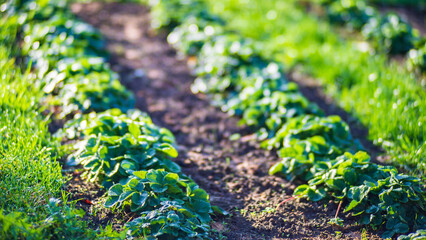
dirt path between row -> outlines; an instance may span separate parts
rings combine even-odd
[[[183,172],[189,175],[210,194],[212,204],[220,206],[232,214],[227,217],[216,217],[212,226],[215,231],[214,239],[332,239],[336,238],[351,239],[362,238],[361,228],[341,213],[341,218],[352,225],[344,229],[335,229],[326,222],[334,216],[337,206],[334,202],[324,205],[301,200],[292,201],[275,211],[274,209],[278,203],[291,196],[293,190],[297,185],[267,174],[269,167],[279,160],[275,153],[260,149],[257,143],[243,137],[237,140],[229,140],[230,135],[237,133],[244,137],[250,134],[248,130],[238,125],[238,119],[230,117],[218,109],[211,107],[203,95],[193,95],[190,90],[190,85],[194,80],[184,60],[178,60],[175,51],[167,45],[164,34],[156,34],[150,27],[149,13],[146,7],[137,4],[99,3],[93,3],[84,5],[77,4],[73,5],[73,11],[84,20],[101,30],[108,40],[108,48],[113,55],[110,66],[120,74],[123,84],[135,92],[138,108],[149,113],[156,124],[168,128],[175,134],[179,147],[179,156],[177,162],[182,166]],[[364,233],[369,237],[378,238],[372,234]]]

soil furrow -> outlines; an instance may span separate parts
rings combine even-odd
[[[102,31],[108,41],[108,48],[112,54],[111,63],[113,70],[119,72],[122,82],[130,89],[134,91],[137,98],[137,107],[149,113],[155,123],[169,129],[175,134],[179,149],[178,163],[182,166],[184,172],[189,175],[210,194],[212,204],[220,206],[231,213],[231,217],[216,217],[212,226],[215,231],[215,240],[224,236],[230,239],[323,239],[339,237],[349,239],[361,238],[361,228],[351,219],[346,218],[343,213],[339,214],[349,225],[344,229],[335,229],[326,222],[334,216],[338,204],[331,203],[326,205],[300,200],[291,201],[275,211],[276,204],[289,197],[298,183],[290,183],[281,178],[267,175],[269,167],[280,159],[273,152],[264,150],[250,137],[251,131],[238,125],[238,119],[231,117],[210,105],[205,96],[191,94],[190,86],[194,79],[191,75],[184,58],[179,61],[174,50],[166,43],[165,34],[154,32],[150,27],[149,11],[146,7],[136,4],[103,3],[73,4],[73,12]],[[229,140],[232,134],[238,134],[243,137],[236,140]]]

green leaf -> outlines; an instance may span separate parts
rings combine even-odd
[[[108,196],[113,197],[113,196],[117,196],[117,197],[121,195],[123,191],[123,186],[120,184],[116,184],[112,186],[108,191]]]
[[[229,215],[229,212],[228,212],[222,208],[218,206],[214,205],[216,206],[212,206],[212,211],[213,209],[214,214],[218,215],[227,216]]]
[[[168,170],[172,172],[177,173],[181,172],[181,170],[180,166],[176,163],[168,159],[163,159],[164,164],[167,168]]]
[[[395,217],[392,217],[388,219],[386,223],[386,229],[391,230],[395,229],[396,228],[396,224],[397,226],[400,222],[400,220]]]
[[[179,180],[179,175],[175,173],[168,173],[164,178],[164,182],[168,184],[174,184],[178,182]]]
[[[168,188],[168,186],[167,185],[163,185],[158,183],[153,182],[155,183],[151,183],[150,185],[153,191],[157,193],[161,193],[166,191]]]
[[[140,183],[141,185],[141,181],[136,178],[132,177],[131,177],[128,179],[127,180],[125,184],[126,186],[132,189],[136,189],[137,188]]]
[[[168,143],[163,143],[158,147],[158,151],[159,150],[164,153],[168,155],[169,156],[174,158],[178,156],[178,152],[177,151],[173,146]]]
[[[382,234],[382,238],[386,239],[390,239],[391,238],[395,235],[395,231],[391,230],[392,231],[386,231]]]
[[[197,187],[197,188],[192,191],[190,196],[193,198],[201,199],[206,200],[208,200],[209,195],[208,195],[206,191],[202,189]]]
[[[346,187],[345,181],[343,179],[339,178],[336,178],[332,179],[327,179],[325,183],[329,187],[340,192],[342,192]]]
[[[140,192],[142,193],[137,193],[133,195],[132,196],[132,202],[135,206],[142,207],[144,206],[149,196],[148,192]]]
[[[370,214],[364,214],[361,216],[360,223],[360,224],[365,225],[369,224],[370,222]]]
[[[301,185],[299,185],[295,190],[294,189],[293,196],[306,195],[308,190],[309,189],[310,189],[309,185],[303,184]]]
[[[275,164],[269,169],[269,175],[274,175],[278,173],[282,173],[283,171],[283,164],[280,162],[279,162]]]
[[[85,169],[89,169],[99,164],[99,159],[94,156],[90,158],[92,159],[87,161],[85,159],[84,163],[84,167]]]
[[[121,162],[121,166],[123,169],[127,171],[128,170],[135,170],[136,168],[136,164],[135,166],[134,162],[126,160],[125,160]]]
[[[409,230],[409,226],[407,224],[400,222],[402,223],[398,223],[395,227],[394,231],[397,233],[407,233]]]
[[[147,171],[136,171],[132,173],[134,174],[132,175],[134,175],[139,178],[141,179],[145,179],[147,174]]]
[[[355,184],[357,181],[357,175],[353,168],[348,168],[344,170],[343,176],[345,180],[346,181],[351,184]]]
[[[211,209],[211,206],[209,202],[207,201],[196,199],[192,199],[190,200],[192,204],[192,205],[197,212],[200,213],[209,213]]]
[[[318,190],[314,190],[310,188],[307,191],[307,195],[309,198],[311,200],[315,202],[319,201],[324,198],[324,195],[319,192]]]
[[[118,201],[122,202],[123,201],[124,201],[134,194],[135,194],[135,192],[131,190],[126,190],[128,191],[123,192],[120,196]]]
[[[134,123],[132,122],[133,123],[129,124],[128,128],[130,133],[136,138],[138,138],[141,134],[140,127]]]
[[[349,205],[345,208],[344,212],[347,212],[351,210],[357,206],[361,203],[360,201],[352,200]]]
[[[117,204],[118,202],[119,197],[117,196],[109,196],[106,201],[104,205],[106,206],[104,207],[110,208]]]
[[[113,166],[115,167],[109,172],[105,171],[106,175],[106,176],[111,177],[119,170],[120,165],[121,164],[117,163]]]
[[[366,213],[373,214],[375,214],[381,209],[377,206],[374,205],[370,207],[366,210]]]

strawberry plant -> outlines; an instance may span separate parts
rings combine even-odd
[[[130,236],[142,237],[148,239],[177,239],[181,240],[188,239],[209,239],[208,234],[209,228],[207,224],[203,223],[193,215],[177,201],[165,201],[161,203],[161,207],[151,211],[141,212],[142,216],[135,219],[125,225],[128,230]]]
[[[105,188],[129,176],[129,171],[145,170],[152,169],[164,169],[175,173],[180,172],[180,167],[169,159],[177,156],[177,150],[172,146],[174,138],[168,130],[158,128],[151,123],[149,118],[138,112],[128,112],[131,117],[133,113],[133,118],[121,113],[117,108],[108,112],[99,115],[93,114],[83,120],[74,121],[74,126],[69,126],[68,134],[72,136],[76,136],[75,129],[80,130],[85,135],[85,139],[76,144],[76,151],[70,156],[70,160],[80,162],[87,171],[85,175],[89,181],[97,181],[102,182]]]
[[[373,40],[376,48],[389,52],[391,54],[402,54],[407,53],[410,49],[414,47],[414,43],[417,39],[417,37],[414,33],[410,25],[406,23],[398,16],[394,14],[390,14],[382,18],[371,18],[368,23],[364,26],[362,31],[365,36],[369,39]]]
[[[77,144],[77,150],[69,159],[79,161],[87,171],[84,175],[91,181],[101,181],[108,190],[105,206],[109,208],[130,205],[130,210],[139,214],[139,217],[126,224],[128,236],[137,236],[156,239],[208,239],[210,215],[213,211],[209,201],[208,194],[191,180],[180,172],[180,167],[169,159],[177,156],[177,152],[174,147],[174,137],[168,130],[155,126],[146,114],[133,110],[124,115],[119,109],[112,109],[103,113],[93,113],[81,116],[76,115],[74,119],[67,123],[65,134],[68,138],[85,138]]]
[[[265,90],[266,88],[255,89],[255,87],[248,87],[243,89],[239,95],[239,100],[231,101],[229,103],[232,107],[228,111],[242,112],[242,118],[241,123],[261,129],[259,132],[261,139],[273,137],[282,126],[289,120],[303,115],[310,114],[321,116],[323,115],[322,111],[316,105],[311,103],[297,91],[297,85],[293,83],[288,83],[287,85],[283,85],[282,90],[278,90],[268,93]]]
[[[76,115],[74,120],[67,123],[65,134],[70,138],[81,137],[86,139],[77,144],[79,149],[70,158],[79,161],[87,171],[85,175],[90,181],[103,181],[104,187],[109,188],[105,205],[107,207],[117,207],[130,205],[130,210],[141,215],[126,225],[129,236],[155,237],[165,239],[177,239],[207,238],[209,227],[207,223],[211,221],[209,214],[213,212],[206,192],[198,187],[192,180],[182,174],[178,165],[169,159],[177,156],[177,151],[173,148],[174,137],[168,130],[155,126],[147,115],[137,111],[129,111],[126,115],[116,108],[103,113],[92,113],[81,117]]]
[[[372,7],[367,6],[365,2],[363,1],[350,0],[343,3],[340,1],[322,1],[323,5],[327,6],[326,10],[327,12],[327,16],[331,22],[334,22],[340,24],[346,24],[352,28],[357,30],[361,30],[364,25],[369,21],[369,19],[378,14]]]
[[[202,92],[209,93],[212,97],[213,104],[221,106],[222,110],[226,111],[232,115],[242,116],[241,123],[249,125],[262,130],[263,135],[270,136],[274,135],[277,129],[286,122],[286,119],[309,113],[317,115],[323,115],[317,106],[308,102],[298,91],[297,85],[288,81],[282,73],[282,67],[278,64],[274,62],[269,63],[257,55],[255,46],[248,40],[232,36],[212,38],[211,43],[207,42],[202,48],[199,57],[199,61],[195,70],[199,76],[195,81],[192,87],[193,92]]]
[[[418,48],[410,50],[408,54],[409,60],[408,62],[409,68],[414,69],[420,69],[420,71],[425,72],[426,72],[426,40],[424,40],[417,44],[418,46]]]
[[[407,55],[408,67],[409,71],[417,70],[424,72],[424,64],[422,47],[422,43],[426,40],[418,34],[415,30],[413,30],[409,23],[404,22],[398,15],[392,13],[384,15],[375,10],[373,6],[369,6],[367,2],[375,2],[378,0],[367,0],[357,1],[351,0],[345,1],[321,0],[320,2],[325,9],[327,16],[332,23],[344,24],[357,30],[361,30],[364,36],[372,41],[373,47],[378,50],[388,52],[391,54],[404,54],[410,51]],[[416,3],[421,1],[415,1]]]
[[[189,1],[181,0],[155,0],[149,2],[151,6],[151,13],[153,18],[152,22],[153,28],[162,28],[166,27],[173,28],[181,24],[190,18],[195,17],[198,19],[208,19],[216,21],[221,21],[216,15],[212,15],[207,11],[208,7],[204,1],[200,0],[193,0]],[[173,12],[173,14],[169,13]]]
[[[97,56],[106,54],[103,49],[105,44],[99,33],[91,26],[85,23],[78,21],[69,21],[69,14],[62,15],[58,14],[52,19],[36,23],[29,17],[26,21],[31,21],[31,24],[24,25],[23,32],[25,35],[23,49],[23,53],[28,55],[35,60],[46,60],[50,63],[49,66],[55,66],[55,62],[65,57],[76,57],[86,55]]]
[[[345,210],[360,215],[363,224],[387,228],[386,237],[396,234],[418,229],[424,227],[424,193],[419,179],[398,174],[394,168],[381,166],[370,163],[368,155],[357,151],[363,149],[358,141],[352,138],[348,126],[337,116],[323,117],[323,113],[314,105],[301,96],[296,86],[288,82],[282,73],[282,69],[278,64],[263,58],[259,52],[260,47],[250,39],[244,38],[237,33],[223,30],[216,36],[204,37],[204,19],[192,16],[202,16],[205,12],[200,10],[197,14],[196,8],[186,12],[187,16],[179,17],[170,27],[180,24],[169,36],[169,41],[182,52],[191,55],[199,49],[196,59],[195,73],[198,77],[192,87],[193,92],[208,93],[213,104],[219,106],[225,111],[242,117],[241,122],[261,132],[261,138],[268,138],[261,145],[270,149],[276,148],[283,160],[272,167],[269,173],[283,175],[290,179],[298,178],[309,182],[295,190],[294,196],[306,196],[310,199],[316,201],[327,199],[350,202]],[[410,28],[390,16],[388,24],[385,19],[374,41],[392,53],[406,52],[414,38]],[[340,7],[336,4],[333,10],[341,21],[359,21],[353,27],[362,28],[368,20],[372,24],[373,15],[370,8],[350,2],[353,5]],[[163,0],[156,4],[167,6]],[[363,27],[366,34],[369,27]],[[416,207],[408,210],[410,204]],[[194,32],[194,38],[188,37]],[[161,16],[166,19],[171,16]],[[162,12],[166,15],[171,13]]]
[[[199,19],[195,17],[191,17],[180,25],[173,29],[173,31],[167,36],[168,43],[172,45],[182,53],[191,56],[195,56],[201,49],[205,42],[208,42],[210,38],[218,35],[223,32],[223,24],[220,20]]]
[[[111,109],[101,113],[94,113],[83,115],[76,115],[73,120],[68,121],[65,126],[68,139],[73,139],[77,137],[94,134],[96,135],[101,134],[109,136],[124,136],[125,134],[130,132],[136,136],[139,136],[140,134],[153,136],[154,140],[175,144],[174,136],[169,130],[155,126],[152,122],[151,118],[145,113],[138,110],[129,110],[127,114],[123,113],[118,109]]]
[[[129,204],[132,212],[139,212],[141,216],[133,220],[126,225],[132,236],[141,236],[145,237],[150,236],[163,239],[204,239],[208,238],[208,232],[209,228],[208,224],[211,220],[209,213],[213,212],[208,199],[208,194],[192,181],[188,178],[177,174],[168,172],[162,169],[156,170],[152,169],[148,171],[134,171],[128,179],[124,179],[110,188],[107,193],[108,197],[105,203],[105,207],[116,207]]]
[[[387,14],[383,16],[372,7],[367,5],[366,1],[355,1],[351,0],[347,1],[334,1],[322,0],[321,2],[327,11],[327,15],[331,22],[336,22],[340,24],[345,24],[358,30],[361,30],[365,37],[372,40],[373,45],[376,49],[389,52],[391,54],[396,54],[405,53],[413,47],[418,37],[416,33],[414,33],[410,25],[402,20],[400,17],[395,14]]]
[[[334,154],[340,155],[342,150],[351,148],[352,147],[359,148],[359,143],[354,144],[355,141],[352,137],[349,130],[349,126],[341,120],[342,119],[338,116],[319,117],[310,115],[306,115],[290,119],[287,123],[283,125],[281,129],[277,132],[275,136],[262,144],[270,149],[275,148],[280,150],[282,156],[288,155],[286,148],[291,146],[298,141],[302,141],[313,138],[315,142],[324,146],[330,146],[326,149],[323,149],[319,146],[312,145],[307,148],[319,154],[327,154],[331,155]]]
[[[426,194],[419,179],[398,173],[393,167],[381,166],[376,164],[370,163],[370,157],[364,152],[359,152],[354,155],[346,153],[332,161],[325,162],[322,169],[318,168],[306,185],[301,185],[294,190],[294,195],[300,195],[305,196],[313,201],[317,201],[331,197],[336,200],[348,202],[345,212],[352,212],[352,215],[360,217],[360,224],[369,224],[375,227],[379,227],[383,225],[387,230],[383,235],[384,238],[392,237],[395,234],[407,233],[410,227],[416,229],[423,228],[426,224]]]
[[[64,85],[56,98],[58,105],[62,105],[62,111],[59,117],[64,117],[69,114],[77,112],[88,113],[92,111],[99,112],[114,108],[118,108],[124,111],[126,111],[134,107],[134,98],[130,91],[126,90],[124,86],[117,80],[119,79],[112,78],[108,72],[99,73],[93,72],[85,76],[81,75],[74,78],[68,83]]]
[[[208,42],[203,45],[200,53],[195,71],[198,76],[191,89],[195,92],[201,92],[220,95],[233,90],[238,86],[238,82],[242,76],[250,75],[251,72],[260,70],[266,67],[268,63],[264,61],[257,55],[253,54],[254,46],[250,40],[240,38],[239,36],[230,34],[231,35],[220,36],[216,37],[212,42]]]
[[[415,232],[408,235],[402,235],[398,237],[398,240],[421,240],[426,238],[426,229],[422,230],[419,230]]]
[[[120,182],[110,187],[107,193],[108,197],[105,203],[106,207],[118,207],[123,204],[130,203],[130,207],[131,211],[136,212],[150,211],[161,207],[162,203],[171,201],[179,203],[186,211],[185,215],[198,218],[203,223],[207,223],[211,220],[209,213],[212,213],[212,209],[208,200],[208,195],[205,191],[201,189],[191,180],[186,177],[160,169],[157,170],[151,169],[147,171],[134,171],[128,179],[124,179]]]
[[[307,180],[311,179],[318,170],[327,167],[328,161],[335,158],[348,151],[354,152],[363,148],[358,142],[352,138],[348,127],[339,117],[335,116],[324,118],[307,116],[290,119],[277,133],[276,136],[263,143],[263,145],[269,148],[275,147],[279,149],[278,154],[284,159],[277,163],[270,169],[269,173],[274,174],[283,175],[290,179],[297,177]]]
[[[43,88],[44,92],[48,94],[52,93],[57,94],[58,91],[63,88],[64,84],[71,82],[75,82],[75,78],[77,78],[82,75],[85,76],[95,72],[100,75],[110,75],[110,78],[116,79],[118,77],[109,67],[105,62],[104,58],[98,57],[80,57],[78,58],[65,58],[60,60],[56,62],[54,67],[50,66],[48,62],[43,60],[44,58],[39,61],[36,67],[39,68],[38,73],[38,77],[39,83]]]
[[[31,60],[35,62],[35,67],[38,71],[37,74],[42,81],[38,83],[43,87],[45,92],[57,94],[53,104],[62,106],[62,111],[59,117],[63,117],[78,112],[87,113],[93,111],[99,112],[112,108],[119,108],[124,111],[133,107],[134,103],[133,96],[118,82],[116,74],[110,70],[103,59],[95,56],[102,55],[103,49],[103,41],[98,32],[94,30],[91,26],[81,22],[68,20],[69,14],[64,12],[64,15],[59,14],[47,20],[37,22],[37,23],[26,24],[23,31],[25,35],[23,52],[28,54]]]

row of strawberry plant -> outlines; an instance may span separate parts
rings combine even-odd
[[[270,173],[305,180],[308,184],[301,185],[295,191],[295,196],[304,196],[314,201],[330,199],[348,204],[345,210],[361,217],[361,224],[369,224],[374,227],[381,227],[385,225],[385,237],[426,227],[426,193],[423,188],[420,179],[399,174],[395,168],[381,166],[370,162],[368,154],[362,151],[362,146],[351,136],[348,125],[337,116],[324,116],[320,109],[302,96],[295,84],[288,81],[283,74],[282,68],[278,63],[262,58],[258,51],[262,48],[252,41],[226,29],[224,21],[207,11],[208,7],[201,1],[164,0],[152,3],[153,26],[172,28],[167,40],[183,54],[195,57],[194,73],[198,76],[191,88],[194,93],[200,92],[208,94],[214,104],[233,115],[241,116],[242,122],[257,130],[259,138],[263,141],[262,145],[270,149],[275,148],[283,159],[270,169]]]
[[[69,156],[69,161],[83,164],[87,180],[99,182],[107,189],[105,207],[117,209],[122,207],[136,213],[139,217],[126,224],[123,232],[127,232],[127,237],[140,236],[145,238],[176,239],[208,239],[210,216],[213,212],[208,194],[191,179],[182,173],[179,166],[171,160],[177,156],[174,139],[172,132],[154,125],[148,115],[134,109],[134,96],[120,84],[117,74],[108,67],[101,35],[91,26],[77,19],[62,1],[27,0],[29,1],[10,1],[6,7],[9,15],[18,15],[22,25],[22,53],[31,64],[37,77],[34,84],[46,93],[45,101],[51,108],[54,115],[69,120],[57,135],[68,140],[76,140],[74,153]]]
[[[361,31],[363,36],[370,41],[376,50],[386,52],[392,55],[399,54],[407,54],[407,64],[410,69],[417,69],[423,72],[426,71],[426,39],[420,36],[418,32],[412,28],[410,24],[401,19],[397,14],[389,13],[383,15],[373,7],[369,5],[366,1],[358,1],[352,0],[348,1],[332,0],[321,0],[320,3],[324,8],[327,17],[331,23],[345,25],[352,29]]]
[[[57,159],[61,155],[59,139],[53,138],[48,130],[49,119],[43,114],[46,107],[39,102],[44,94],[33,83],[36,77],[20,67],[19,48],[15,41],[19,25],[17,16],[5,16],[3,12],[4,8],[0,3],[0,112],[0,190],[0,239],[81,239],[82,235],[86,239],[101,238],[107,236],[115,236],[109,225],[104,229],[96,230],[90,229],[87,222],[81,220],[84,214],[83,210],[75,208],[73,202],[68,200],[68,196],[63,194],[61,198],[62,185],[66,182],[66,178],[61,173],[61,167]]]
[[[132,212],[140,213],[141,216],[126,224],[126,229],[134,236],[187,239],[192,238],[208,238],[210,215],[212,211],[207,193],[198,187],[196,183],[182,173],[180,167],[170,159],[177,157],[173,134],[166,129],[155,126],[147,115],[135,110],[130,110],[126,115],[116,108],[100,113],[92,113],[68,122],[65,127],[65,131],[69,139],[77,138],[82,140],[75,145],[76,151],[70,155],[70,160],[82,164],[86,171],[85,176],[90,181],[97,181],[108,190],[105,206],[109,208],[129,207]]]
[[[210,9],[228,21],[227,28],[238,32],[263,44],[260,54],[266,58],[285,63],[285,67],[296,80],[301,78],[292,73],[301,73],[310,75],[338,105],[350,113],[358,121],[368,128],[368,137],[375,145],[379,146],[385,151],[380,158],[423,179],[425,175],[426,164],[423,160],[426,155],[426,148],[424,136],[426,136],[425,114],[426,104],[426,93],[424,89],[426,79],[420,79],[412,72],[401,66],[400,62],[390,61],[386,54],[378,52],[371,54],[370,49],[364,42],[350,38],[345,38],[326,20],[310,14],[297,0],[280,1],[268,0],[254,0],[253,5],[243,1],[207,0],[210,4]],[[383,121],[383,119],[392,119],[392,121]]]

